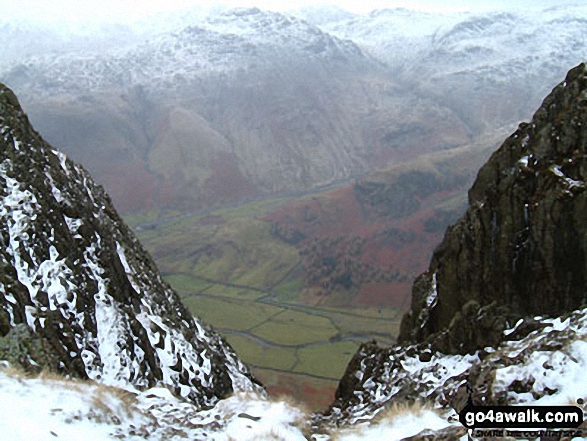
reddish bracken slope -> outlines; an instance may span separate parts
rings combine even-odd
[[[466,203],[465,192],[474,177],[474,170],[494,144],[488,141],[483,144],[424,156],[412,162],[362,178],[351,185],[318,194],[311,198],[267,215],[265,219],[272,222],[275,235],[298,248],[302,259],[302,275],[305,285],[302,302],[342,306],[390,306],[405,310],[409,305],[409,298],[414,277],[425,269],[434,248],[441,238],[446,226],[461,214]]]

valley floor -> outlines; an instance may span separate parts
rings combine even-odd
[[[192,278],[191,291],[178,290],[184,303],[192,312],[208,323],[213,323],[216,329],[233,347],[239,355],[252,369],[254,374],[267,388],[271,394],[285,394],[305,402],[314,410],[322,410],[332,401],[336,387],[350,359],[362,342],[374,339],[387,344],[392,343],[399,321],[399,311],[392,308],[359,308],[353,309],[315,306],[283,301],[272,289],[262,290],[253,287],[237,286]],[[175,275],[168,280],[177,289],[182,280]],[[203,287],[196,292],[197,286]]]
[[[137,235],[154,257],[165,278],[180,295],[183,302],[193,314],[214,327],[230,344],[272,394],[286,394],[306,403],[314,411],[322,410],[332,401],[336,387],[350,359],[362,342],[372,340],[391,345],[397,335],[401,310],[387,306],[333,306],[305,301],[302,294],[304,285],[299,254],[297,250],[272,235],[269,222],[257,218],[261,215],[284,202],[280,199],[257,202],[196,215],[156,221],[156,216],[130,216],[125,219],[137,229]],[[157,227],[143,228],[155,221]]]

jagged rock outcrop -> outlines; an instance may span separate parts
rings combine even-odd
[[[235,390],[251,390],[257,388],[249,372],[223,340],[192,317],[173,290],[163,281],[152,260],[117,214],[109,198],[84,169],[53,149],[33,130],[12,91],[0,84],[0,336],[5,336],[0,347],[0,354],[4,353],[31,369],[46,367],[75,377],[88,378],[119,387],[142,389],[156,385],[165,385],[181,396],[200,406],[209,406]]]
[[[500,405],[529,403],[566,405],[575,402],[584,405],[587,388],[581,386],[587,359],[585,340],[587,309],[583,309],[587,290],[585,279],[587,243],[585,178],[587,174],[587,67],[581,64],[569,72],[566,78],[545,100],[530,124],[521,124],[518,130],[506,140],[481,169],[469,195],[470,208],[456,224],[448,228],[443,241],[434,253],[429,269],[414,282],[412,308],[402,321],[399,346],[384,348],[372,343],[362,345],[351,361],[339,385],[335,401],[328,411],[314,418],[315,428],[322,428],[368,421],[390,403],[424,401],[432,404],[447,418],[464,408],[469,398],[467,386],[471,387],[473,403]],[[436,439],[455,439],[448,434],[436,433]],[[423,435],[414,439],[428,439]]]
[[[430,345],[422,344],[384,348],[372,343],[363,344],[352,359],[336,393],[336,399],[326,413],[314,416],[313,423],[315,432],[328,432],[334,426],[358,425],[370,421],[392,403],[428,403],[447,420],[447,428],[431,434],[422,426],[422,433],[412,439],[434,439],[455,440],[466,434],[465,428],[458,422],[457,413],[467,405],[470,387],[472,401],[477,404],[508,405],[524,404],[541,405],[569,405],[579,401],[583,407],[587,389],[582,381],[584,368],[587,363],[587,309],[572,312],[562,317],[531,320],[532,331],[528,332],[527,322],[521,320],[505,333],[508,340],[495,347],[469,354],[446,355],[433,351]]]
[[[447,230],[444,240],[436,249],[429,268],[414,284],[412,306],[402,323],[400,342],[436,341],[434,346],[446,353],[466,352],[497,343],[503,330],[517,318],[538,315],[559,315],[576,309],[585,303],[587,291],[587,225],[584,221],[587,215],[587,194],[584,180],[587,176],[587,76],[583,63],[569,72],[565,80],[547,97],[530,124],[523,124],[504,143],[481,169],[469,195],[469,208],[464,216]],[[445,334],[438,339],[439,331]]]

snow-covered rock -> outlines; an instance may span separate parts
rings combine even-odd
[[[234,391],[259,390],[246,367],[240,362],[230,347],[216,334],[191,316],[174,291],[163,281],[152,260],[117,214],[108,197],[83,168],[46,144],[32,128],[12,92],[2,84],[0,94],[0,334],[13,341],[11,334],[18,325],[26,325],[44,349],[42,354],[20,347],[17,361],[31,369],[46,367],[59,372],[134,391],[156,386],[165,386],[199,406],[210,406]]]

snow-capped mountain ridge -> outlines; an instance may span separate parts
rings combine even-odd
[[[465,70],[471,73],[503,72],[502,78],[511,73],[506,66],[511,63],[522,63],[527,67],[549,73],[549,82],[541,94],[554,85],[554,79],[562,75],[562,66],[578,63],[585,48],[585,6],[575,5],[547,9],[543,11],[489,12],[478,14],[455,12],[442,14],[402,9],[380,9],[365,15],[345,15],[333,8],[332,16],[340,19],[318,20],[324,24],[311,25],[312,9],[299,13],[310,22],[291,15],[246,8],[188,15],[180,21],[182,29],[198,28],[200,41],[189,32],[169,32],[161,36],[153,35],[149,41],[129,50],[118,51],[110,49],[104,55],[88,54],[51,55],[29,58],[16,72],[5,71],[2,79],[15,88],[28,72],[29,80],[37,76],[45,77],[34,86],[37,93],[45,93],[59,83],[73,89],[77,80],[90,90],[102,87],[129,87],[135,84],[147,84],[155,79],[180,81],[187,76],[256,68],[268,64],[286,62],[289,58],[326,56],[348,61],[364,57],[360,48],[394,68],[400,67],[411,72],[426,72],[429,76],[440,77]],[[313,12],[318,16],[328,16],[328,6]],[[555,63],[547,63],[547,57],[556,56],[558,68],[554,73]],[[96,83],[86,81],[88,76],[94,76]]]
[[[250,70],[272,68],[290,63],[298,64],[306,60],[321,59],[337,62],[340,66],[366,61],[366,57],[356,45],[349,41],[342,41],[297,18],[255,9],[238,9],[209,16],[206,20],[188,26],[181,31],[156,37],[133,48],[98,55],[92,54],[82,55],[76,54],[50,55],[34,58],[6,73],[4,80],[15,86],[19,84],[26,85],[25,91],[44,94],[86,92],[112,88],[128,88],[138,84],[153,90],[161,83],[169,84],[193,81],[198,77]]]
[[[415,68],[431,65],[430,73],[436,70],[440,73],[455,70],[450,57],[463,58],[457,53],[470,51],[474,47],[481,49],[475,58],[467,57],[469,61],[491,63],[505,59],[519,58],[529,52],[540,57],[542,63],[546,55],[559,50],[562,45],[573,44],[585,48],[584,27],[585,6],[574,5],[548,9],[539,12],[533,11],[488,12],[477,14],[467,12],[439,13],[422,12],[405,9],[386,9],[374,11],[368,15],[355,17],[351,20],[332,23],[322,26],[325,31],[342,38],[350,39],[373,54],[392,63],[407,63]],[[413,41],[421,52],[404,50],[403,41]],[[485,50],[495,50],[500,58],[485,60]],[[574,56],[575,65],[580,61],[580,53],[576,47],[567,56]],[[449,58],[435,57],[429,60],[430,55],[441,50]]]
[[[332,21],[325,19],[330,13],[317,11],[327,24],[312,26],[311,11],[306,13],[307,21],[290,15],[251,9],[225,10],[184,16],[175,31],[162,34],[153,33],[148,41],[121,49],[95,53],[62,53],[24,59],[0,75],[16,91],[38,127],[48,139],[85,165],[105,184],[121,210],[130,211],[161,203],[174,209],[198,209],[221,200],[228,203],[261,195],[305,191],[398,163],[421,153],[459,146],[527,117],[563,74],[564,66],[577,64],[585,50],[584,7],[575,6],[539,13],[531,12],[454,13],[436,14],[406,10],[381,10],[365,16],[334,13]],[[225,172],[233,176],[238,193],[224,191],[222,186],[205,176],[219,176]],[[81,131],[88,132],[96,144],[86,148]],[[142,197],[129,196],[126,189],[141,186]],[[181,151],[189,160],[173,165]],[[180,174],[172,170],[190,163]],[[127,158],[109,165],[112,157]],[[568,26],[558,22],[568,16]],[[115,169],[131,167],[132,173]]]

